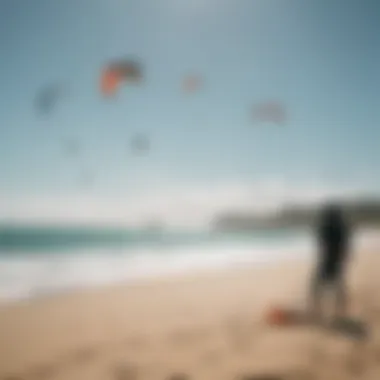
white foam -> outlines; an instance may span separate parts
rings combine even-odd
[[[309,259],[313,254],[315,248],[311,237],[305,236],[292,241],[288,240],[267,241],[221,242],[178,247],[153,246],[130,250],[79,250],[68,253],[60,253],[52,252],[38,255],[30,253],[5,255],[0,258],[0,300],[20,299],[37,296],[108,284],[132,281],[148,277],[165,276],[192,271],[206,271],[210,269],[221,269],[236,266],[265,263],[288,258]],[[375,231],[365,231],[358,236],[355,242],[356,249],[380,246],[380,233]]]

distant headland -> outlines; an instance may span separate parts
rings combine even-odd
[[[311,227],[315,223],[320,211],[320,206],[292,205],[287,205],[275,212],[264,215],[258,215],[253,212],[227,212],[216,216],[212,224],[212,229],[217,232],[244,231],[255,229],[270,229]],[[376,199],[364,199],[340,202],[350,220],[354,223],[362,227],[371,227],[380,226],[380,198]]]

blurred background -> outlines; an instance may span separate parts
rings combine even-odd
[[[310,232],[319,204],[332,199],[342,201],[362,231],[365,244],[376,238],[380,212],[378,167],[380,160],[380,73],[380,3],[376,0],[323,0],[306,2],[301,0],[72,0],[58,1],[46,0],[20,1],[2,0],[0,6],[0,299],[9,300],[156,275],[274,260],[278,258],[311,255],[313,238]]]

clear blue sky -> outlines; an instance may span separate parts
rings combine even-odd
[[[270,177],[313,179],[328,178],[347,180],[374,176],[378,173],[380,160],[380,0],[60,0],[0,0],[0,181],[2,194],[51,194],[77,191],[76,180],[83,169],[94,171],[95,177],[94,191],[100,194],[115,188],[126,192],[141,177],[166,175],[179,181],[238,180],[254,181]],[[117,101],[104,101],[98,91],[100,68],[110,60],[122,57],[138,57],[144,63],[146,78],[141,87],[123,87]],[[271,98],[282,100],[288,108],[290,122],[285,126],[267,125],[255,126],[250,123],[249,110],[254,102]],[[68,91],[48,118],[39,118],[34,109],[34,96],[44,86],[56,82],[63,83]],[[180,93],[180,78],[190,70],[205,76],[204,90],[194,96],[186,97]],[[152,149],[147,157],[134,157],[128,149],[129,140],[135,132],[145,132],[151,137]],[[62,149],[61,138],[77,138],[84,144],[81,158],[67,157]]]

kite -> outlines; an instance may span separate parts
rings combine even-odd
[[[196,75],[189,75],[185,77],[182,83],[182,89],[184,93],[190,94],[195,92],[199,90],[202,85],[202,78]]]
[[[287,117],[287,113],[285,107],[281,103],[273,101],[269,101],[262,103],[258,104],[253,107],[252,114],[254,121],[263,122],[270,122],[278,124],[282,124],[286,123]]]
[[[36,96],[35,105],[39,112],[46,114],[50,113],[54,109],[63,92],[61,85],[56,84],[52,84],[45,87],[40,90]]]
[[[112,62],[104,68],[101,74],[100,83],[100,89],[103,95],[107,96],[111,96],[116,94],[120,86],[123,82],[138,83],[142,80],[142,67],[138,62],[130,60],[122,60],[120,61]]]
[[[131,145],[132,149],[136,152],[144,152],[148,151],[150,147],[150,143],[148,137],[142,134],[137,134],[139,135],[135,135],[131,140]]]

